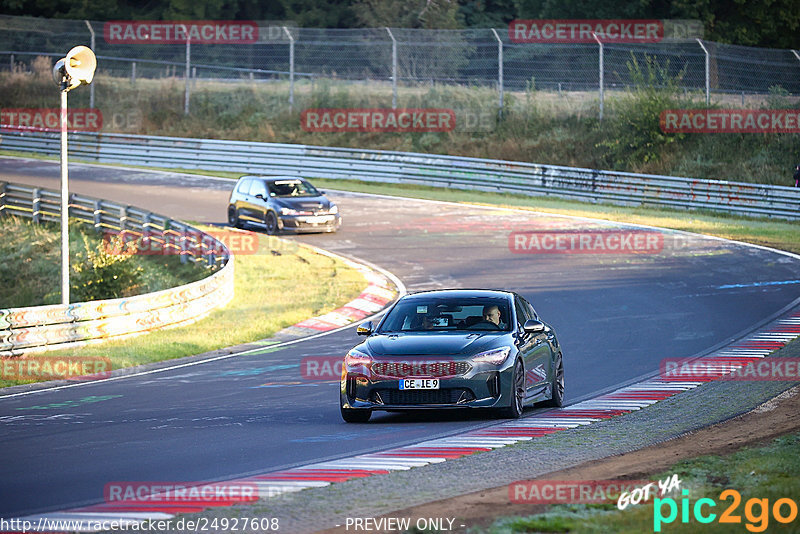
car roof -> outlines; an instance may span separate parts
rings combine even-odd
[[[244,175],[239,178],[239,180],[252,178],[261,179],[268,181],[285,180],[307,180],[306,178],[297,176],[286,176],[264,175]]]
[[[508,298],[516,294],[513,292],[504,290],[488,289],[445,289],[441,290],[432,290],[409,293],[403,298],[426,297],[441,297],[464,298]]]

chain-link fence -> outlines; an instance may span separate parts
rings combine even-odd
[[[505,92],[533,91],[584,92],[596,103],[603,90],[623,90],[637,84],[635,65],[654,61],[668,77],[686,91],[700,91],[709,96],[734,95],[761,95],[776,91],[793,95],[800,94],[800,55],[795,51],[736,46],[692,39],[668,39],[652,44],[532,44],[511,42],[507,29],[427,30],[387,28],[357,29],[317,29],[258,22],[258,37],[240,44],[172,43],[123,44],[107,38],[107,23],[0,16],[0,69],[13,69],[28,64],[37,56],[62,57],[72,47],[79,44],[91,46],[99,58],[97,75],[128,79],[184,78],[186,83],[188,114],[188,94],[198,81],[231,82],[287,83],[284,106],[294,105],[295,85],[328,82],[364,83],[393,94],[392,105],[396,107],[398,87],[405,90],[444,84],[491,89],[491,99],[501,108]]]

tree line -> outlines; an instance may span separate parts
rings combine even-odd
[[[0,14],[101,21],[112,20],[230,20],[289,21],[301,27],[331,28],[388,27],[445,29],[504,27],[513,19],[691,19],[703,21],[705,39],[724,43],[775,48],[800,49],[800,9],[796,0],[642,0],[635,2],[628,0],[82,0],[0,0]]]

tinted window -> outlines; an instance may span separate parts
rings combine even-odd
[[[239,183],[237,188],[237,192],[241,194],[248,194],[249,189],[251,181],[252,180],[246,179],[242,179]]]
[[[264,198],[268,198],[267,193],[267,189],[266,184],[264,180],[253,180],[249,192],[250,196],[255,196],[259,194]]]
[[[415,297],[402,300],[390,311],[380,328],[379,333],[398,332],[444,331],[509,331],[509,313],[508,300],[503,298],[483,298],[479,297],[455,298]],[[496,315],[499,311],[499,325],[497,326],[484,319],[484,314]]]
[[[528,310],[531,317],[538,320],[538,315],[535,311],[531,304],[526,300],[522,298],[522,301],[524,305]]]
[[[285,180],[276,180],[270,183],[270,194],[277,197],[303,197],[320,196],[321,193],[309,183],[303,180],[297,179],[287,179]]]
[[[520,325],[524,324],[526,320],[534,318],[532,316],[526,308],[520,298],[515,298],[515,305],[517,317],[517,320]]]

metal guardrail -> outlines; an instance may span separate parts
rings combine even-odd
[[[183,261],[201,261],[220,268],[204,279],[170,289],[126,298],[21,308],[0,309],[0,356],[9,356],[79,345],[112,337],[133,335],[164,327],[192,322],[233,299],[233,256],[224,243],[192,226],[139,208],[72,194],[69,200],[70,217],[91,225],[99,231],[135,238],[147,238],[168,254],[179,254]],[[16,215],[30,218],[35,222],[60,220],[60,192],[0,181],[0,215]]]
[[[274,174],[393,183],[402,183],[493,192],[552,196],[592,202],[607,202],[626,205],[648,205],[678,208],[714,210],[743,215],[795,219],[800,218],[800,188],[769,185],[617,172],[497,160],[400,152],[268,143],[77,132],[70,136],[70,156],[96,162],[172,168],[216,170],[249,173]],[[3,149],[44,154],[58,154],[60,149],[58,133],[4,131],[0,145]]]

